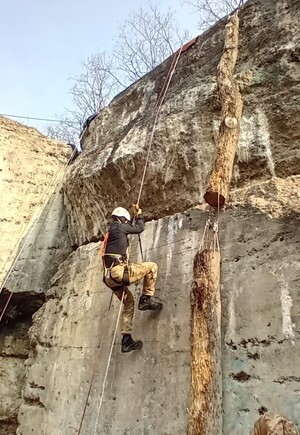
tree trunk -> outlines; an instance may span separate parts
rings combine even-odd
[[[191,402],[189,410],[188,435],[220,435],[222,431],[222,387],[221,364],[221,328],[220,277],[220,252],[206,249],[197,253],[194,260],[194,282],[191,297],[191,334],[190,338],[191,344]]]
[[[243,103],[239,88],[233,77],[233,72],[237,58],[238,44],[239,19],[237,15],[229,17],[228,22],[225,28],[225,36],[224,51],[218,66],[217,78],[218,90],[222,106],[221,115],[222,120],[219,130],[217,144],[217,152],[207,190],[204,196],[207,203],[212,206],[217,207],[223,206],[227,198],[232,175],[234,159],[239,139],[240,123],[242,113]]]

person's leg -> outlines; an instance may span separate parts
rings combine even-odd
[[[153,296],[155,292],[155,283],[156,283],[158,267],[156,263],[152,262],[143,262],[141,263],[134,263],[130,264],[129,270],[130,276],[130,284],[140,280],[144,277],[143,286],[143,295]]]
[[[133,319],[134,311],[134,299],[132,294],[127,287],[123,287],[118,290],[113,290],[113,292],[121,302],[123,297],[123,301],[122,324],[121,328],[122,334],[122,352],[128,352],[132,350],[138,349],[142,347],[142,341],[134,341],[131,336]],[[123,296],[124,291],[124,298]]]
[[[134,263],[130,264],[129,270],[130,276],[130,284],[140,280],[144,277],[143,286],[143,291],[139,301],[138,308],[141,310],[162,310],[162,303],[155,301],[152,297],[155,292],[155,285],[157,277],[157,272],[158,268],[156,263],[152,262],[145,262],[141,263]]]
[[[123,292],[124,291],[123,303],[122,322],[121,328],[122,334],[131,334],[132,330],[133,317],[134,313],[134,299],[132,294],[128,288],[126,287],[122,287],[121,289],[117,290],[113,290],[113,293],[117,296],[120,301],[122,300]]]

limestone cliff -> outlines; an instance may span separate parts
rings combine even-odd
[[[193,282],[193,261],[201,242],[203,230],[208,214],[202,200],[214,158],[216,133],[220,122],[220,106],[215,91],[216,67],[222,55],[224,20],[196,39],[196,43],[181,56],[164,103],[155,134],[141,202],[149,221],[141,238],[146,259],[159,263],[157,294],[165,306],[159,314],[136,312],[134,322],[134,337],[144,340],[143,350],[125,355],[121,354],[119,333],[108,366],[110,351],[120,303],[114,299],[109,310],[110,292],[102,283],[98,239],[105,230],[110,212],[115,205],[127,206],[136,200],[145,158],[153,108],[171,60],[167,60],[120,95],[92,121],[84,137],[85,152],[70,167],[63,187],[69,234],[74,251],[61,261],[45,292],[45,304],[33,315],[33,324],[20,349],[26,349],[26,380],[22,377],[18,391],[23,387],[23,398],[17,402],[18,418],[13,425],[19,435],[39,434],[56,435],[77,435],[83,418],[81,434],[184,435],[187,430],[190,378],[190,294]],[[299,369],[300,343],[299,281],[300,277],[299,243],[300,199],[300,93],[299,32],[300,0],[250,0],[240,12],[240,34],[237,73],[252,72],[252,84],[240,79],[244,105],[240,137],[236,158],[229,203],[220,216],[222,333],[221,355],[223,395],[222,401],[223,421],[210,435],[248,435],[256,420],[267,411],[278,413],[299,425],[300,417]],[[13,355],[14,331],[8,319],[1,336]],[[6,377],[6,410],[14,401],[8,385],[17,383]],[[132,249],[131,261],[141,260],[136,239]],[[17,290],[22,293],[29,281],[23,278]],[[94,373],[94,378],[84,418],[83,414]],[[141,289],[138,284],[133,290],[137,297]]]
[[[44,136],[34,129],[30,128],[0,116],[0,188],[2,205],[0,215],[0,316],[13,290],[14,292],[1,323],[0,346],[0,434],[14,434],[17,426],[17,415],[21,400],[21,393],[25,377],[25,362],[28,356],[30,347],[28,330],[32,323],[31,316],[44,302],[44,292],[48,285],[49,277],[55,273],[58,265],[70,251],[70,245],[67,233],[62,194],[56,190],[70,156],[70,149],[65,144],[57,142]],[[7,278],[7,271],[12,267],[12,271]]]
[[[69,147],[44,136],[35,129],[28,127],[4,117],[0,117],[0,183],[1,205],[0,230],[1,237],[0,250],[0,284],[10,267],[19,247],[19,241],[32,224],[38,217],[41,208],[54,191],[56,181],[70,154]]]
[[[244,107],[239,146],[234,173],[235,179],[232,188],[240,188],[247,185],[252,181],[263,181],[275,176],[285,179],[290,176],[299,174],[300,159],[299,142],[299,63],[297,55],[299,48],[300,38],[298,30],[299,4],[297,0],[282,1],[249,1],[242,11],[240,21],[239,49],[236,73],[252,72],[252,84],[243,88]],[[214,89],[216,70],[223,48],[224,21],[197,38],[196,44],[181,56],[165,99],[154,137],[146,180],[141,201],[149,219],[179,212],[202,202],[215,151],[214,139],[219,122],[220,108]],[[69,218],[69,227],[72,244],[79,245],[96,237],[105,231],[109,211],[118,203],[128,205],[136,200],[148,143],[147,139],[155,104],[171,61],[169,59],[121,94],[93,120],[86,135],[84,156],[70,170],[64,187]],[[299,179],[295,178],[295,190],[299,190]]]

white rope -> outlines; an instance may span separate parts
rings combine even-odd
[[[26,246],[28,241],[36,226],[39,221],[39,219],[44,211],[52,194],[54,193],[59,182],[61,182],[65,174],[67,168],[75,152],[75,149],[65,165],[60,168],[57,172],[55,178],[48,187],[47,191],[47,196],[46,200],[42,206],[26,238],[22,247],[18,253],[1,285],[0,291],[0,295],[12,271]],[[19,278],[23,270],[25,263],[24,263],[19,276]],[[18,242],[19,243],[23,234],[23,232]],[[50,195],[48,193],[51,189]],[[62,171],[62,177],[60,175]],[[52,190],[53,186],[55,188]],[[36,214],[34,212],[33,216]],[[14,246],[13,250],[16,248]],[[11,255],[10,253],[9,259]],[[45,194],[43,197],[44,198]],[[45,222],[46,218],[44,221]]]
[[[154,133],[158,118],[164,99],[176,67],[178,61],[180,57],[182,50],[182,46],[174,56],[169,72],[167,76],[167,81],[164,83],[161,94],[159,96],[158,101],[158,105],[156,111],[150,136],[148,149],[145,164],[138,196],[137,204],[139,204],[144,183],[152,144],[154,135]],[[119,311],[113,337],[108,360],[105,373],[100,400],[97,412],[97,416],[96,423],[94,429],[94,435],[96,432],[97,428],[102,405],[107,379],[110,364],[115,340],[123,303],[124,295],[123,291],[122,299],[120,305]],[[129,261],[130,251],[131,245],[130,243],[127,255],[127,261]]]
[[[122,298],[120,304],[117,320],[115,328],[112,342],[108,359],[108,363],[107,364],[102,387],[102,390],[99,403],[97,410],[97,416],[96,423],[94,429],[94,434],[96,434],[99,418],[102,406],[103,400],[106,384],[108,373],[112,355],[115,340],[117,332],[119,322],[121,313],[122,307],[125,291],[123,291]]]
[[[38,209],[39,211],[40,207],[36,207],[34,211],[30,217],[28,222],[27,224],[22,231],[15,244],[9,253],[7,258],[4,264],[1,269],[0,273],[2,273],[5,268],[6,265],[10,259],[13,253],[18,246],[22,239],[24,235],[27,231],[31,224]],[[44,202],[44,198],[48,197],[48,193],[50,190],[53,183],[57,178],[60,171],[61,171],[62,167],[59,167],[55,174],[52,178],[50,182],[47,186],[41,197],[40,202],[40,203],[41,208]],[[11,267],[8,272],[9,274],[10,272]]]
[[[161,96],[159,96],[159,102],[154,119],[150,137],[148,150],[142,178],[139,192],[137,202],[137,204],[139,204],[143,187],[144,182],[147,168],[152,144],[155,130],[157,122],[165,96],[167,92],[172,78],[179,59],[182,51],[182,46],[178,51],[178,52],[174,54],[175,58],[173,65],[171,64],[172,67],[170,71],[170,74],[166,83],[165,88]]]

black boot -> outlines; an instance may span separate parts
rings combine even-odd
[[[141,310],[152,310],[159,311],[161,310],[163,306],[162,303],[159,302],[149,296],[145,295],[142,295],[139,300],[138,309]]]
[[[141,349],[142,345],[142,341],[134,341],[131,336],[130,334],[123,334],[122,341],[122,346],[121,351],[124,353],[129,352],[133,350]]]

